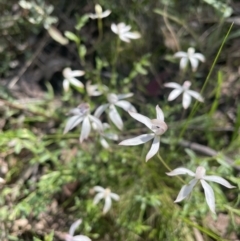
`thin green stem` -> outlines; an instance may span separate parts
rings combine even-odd
[[[167,170],[171,172],[172,170],[163,159],[158,152],[158,155],[157,155],[161,162],[165,167]],[[185,184],[185,182],[181,177],[177,176],[178,179],[184,184]]]
[[[117,37],[116,44],[116,48],[114,57],[112,63],[112,69],[111,80],[111,84],[114,85],[116,84],[116,69],[117,61],[120,50],[120,39],[121,38]]]

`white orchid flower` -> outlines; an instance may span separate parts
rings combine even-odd
[[[63,81],[63,87],[66,92],[70,89],[69,88],[70,84],[77,87],[82,88],[84,87],[83,83],[74,77],[79,77],[84,75],[85,73],[85,72],[80,70],[76,70],[72,71],[71,68],[65,68],[63,71],[64,80]]]
[[[141,37],[140,33],[136,32],[130,32],[131,26],[127,25],[124,23],[120,23],[116,25],[114,22],[112,25],[111,23],[111,29],[114,33],[118,35],[121,40],[125,42],[130,42],[130,39],[137,39]]]
[[[97,85],[93,85],[92,86],[91,81],[88,81],[86,84],[86,89],[88,96],[97,96],[102,95],[103,91],[100,90],[99,85],[95,84]],[[108,90],[107,86],[104,85],[102,88],[105,92],[106,91]]]
[[[145,116],[137,113],[131,112],[129,110],[129,113],[133,118],[146,125],[153,133],[149,134],[145,134],[138,136],[137,137],[125,140],[119,143],[119,145],[132,146],[133,146],[145,143],[152,139],[153,139],[152,145],[146,157],[146,161],[147,161],[155,155],[158,151],[160,147],[160,136],[166,132],[168,128],[166,123],[164,121],[164,115],[160,107],[157,104],[156,109],[157,118],[152,120]]]
[[[88,237],[83,235],[79,235],[73,236],[77,227],[82,223],[82,220],[80,219],[76,221],[71,225],[71,226],[69,230],[69,233],[65,235],[65,241],[90,241],[92,240]]]
[[[168,98],[168,101],[171,101],[175,99],[181,94],[183,94],[182,104],[184,109],[187,109],[191,103],[191,97],[193,97],[199,101],[202,102],[204,101],[203,97],[197,92],[189,89],[191,85],[191,82],[189,81],[185,81],[182,86],[177,83],[173,82],[168,83],[164,84],[165,87],[174,88],[174,89],[170,94]]]
[[[91,13],[88,15],[91,19],[101,19],[106,17],[110,15],[111,13],[111,11],[109,10],[107,10],[103,12],[102,7],[98,4],[96,4],[95,7],[95,14]]]
[[[181,189],[175,201],[173,202],[180,202],[184,199],[189,195],[196,184],[200,181],[202,186],[204,190],[206,200],[209,207],[212,212],[215,213],[215,198],[214,193],[212,187],[205,181],[212,181],[220,184],[228,188],[235,188],[230,183],[223,178],[218,176],[209,176],[205,175],[206,171],[204,167],[200,166],[196,168],[196,173],[195,173],[188,169],[183,167],[178,168],[168,173],[165,173],[169,176],[173,176],[187,174],[193,177],[194,177],[194,179],[190,181],[188,185],[184,185]]]
[[[90,108],[89,104],[85,103],[82,104],[81,104],[76,108],[73,109],[68,113],[74,116],[69,118],[67,122],[64,130],[64,134],[66,133],[75,127],[82,122],[82,128],[80,138],[80,143],[82,143],[84,139],[87,139],[90,133],[91,129],[91,122],[95,124],[98,131],[103,131],[103,126],[100,120],[94,116],[90,114]]]
[[[111,192],[112,191],[108,188],[104,189],[104,188],[100,186],[96,186],[92,189],[94,189],[94,191],[98,192],[94,198],[93,202],[95,205],[98,204],[101,199],[105,199],[105,203],[104,205],[103,212],[104,214],[108,212],[110,210],[112,203],[112,199],[116,200],[114,201],[119,201],[120,198],[119,195],[116,194]]]
[[[103,131],[98,131],[97,127],[95,123],[92,123],[93,129],[94,129],[99,132],[100,138],[100,142],[103,148],[107,149],[111,148],[110,147],[106,139],[106,138],[112,140],[117,141],[119,139],[117,134],[110,132],[106,131],[109,129],[110,129],[110,125],[107,123],[103,123]]]
[[[174,57],[182,59],[180,61],[180,69],[185,69],[188,63],[189,62],[190,62],[192,67],[192,71],[194,72],[196,71],[199,64],[199,61],[204,62],[205,62],[205,58],[203,54],[199,53],[195,53],[195,49],[191,47],[189,47],[187,52],[180,51],[174,54]]]
[[[0,177],[0,184],[4,184],[5,182],[5,180],[4,179]]]
[[[108,113],[109,117],[114,124],[115,124],[118,129],[122,130],[123,128],[123,122],[115,106],[117,106],[125,110],[126,111],[137,112],[135,108],[130,102],[121,99],[123,99],[128,98],[133,96],[133,93],[123,94],[118,95],[114,94],[110,93],[112,94],[108,94],[107,97],[109,103],[108,104],[104,104],[98,107],[95,112],[94,115],[95,117],[99,118],[104,111],[108,108],[109,108],[109,112]]]

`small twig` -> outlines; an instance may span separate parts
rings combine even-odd
[[[184,147],[189,148],[194,151],[196,151],[200,153],[205,154],[207,156],[213,157],[218,155],[220,153],[215,150],[207,146],[206,146],[196,143],[184,140],[183,140],[179,142],[180,145]],[[240,170],[240,166],[235,165],[233,160],[230,158],[226,156],[224,156],[224,158],[228,164],[235,168],[235,169]]]

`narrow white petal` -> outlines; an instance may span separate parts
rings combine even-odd
[[[104,205],[103,212],[104,214],[108,212],[110,210],[112,203],[112,201],[110,197],[111,196],[107,196],[105,199],[105,204]]]
[[[177,98],[183,91],[182,89],[173,89],[175,90],[171,91],[168,97],[168,101],[171,101]]]
[[[203,54],[199,53],[196,53],[192,56],[195,58],[196,58],[202,62],[205,62],[205,58]]]
[[[186,90],[183,94],[182,104],[184,109],[187,109],[191,103],[191,97]]]
[[[204,102],[204,100],[202,96],[201,97],[200,93],[197,92],[192,90],[187,90],[186,92],[190,95],[196,99],[201,102]]]
[[[188,58],[187,57],[183,57],[182,59],[181,57],[180,64],[180,69],[185,69],[187,65],[188,62]]]
[[[91,13],[87,15],[92,19],[97,19],[99,17],[97,16],[99,15],[95,14],[94,14]]]
[[[94,114],[95,117],[99,118],[106,109],[108,108],[109,104],[102,104],[104,105],[100,105],[96,110]]]
[[[93,203],[94,205],[98,204],[101,199],[103,199],[104,195],[103,191],[102,193],[101,191],[100,193],[96,194],[94,198]]]
[[[101,121],[96,117],[95,116],[89,115],[89,119],[95,124],[97,130],[102,132],[104,128],[103,129],[103,125]]]
[[[105,141],[107,140],[102,137],[100,137],[100,142],[103,148],[108,149],[109,149],[110,146],[109,145],[107,141]]]
[[[114,105],[110,105],[109,112],[109,117],[113,123],[114,123],[119,130],[122,130],[123,128],[123,123],[121,118]]]
[[[114,23],[111,24],[111,30],[116,34],[120,34],[118,32],[118,28],[116,24]]]
[[[69,78],[68,79],[71,85],[72,84],[74,86],[81,88],[85,87],[84,86],[82,82],[73,77]]]
[[[105,190],[103,187],[99,186],[94,186],[94,189],[93,187],[94,191],[100,192],[104,192]]]
[[[164,86],[170,88],[178,89],[182,89],[182,86],[177,83],[173,82],[168,82],[170,83],[165,83]]]
[[[232,186],[228,181],[221,177],[217,176],[204,176],[203,179],[207,181],[212,181],[220,184],[228,188],[235,188],[235,186]]]
[[[195,179],[193,179],[193,181],[192,179],[188,185],[184,185],[181,189],[175,201],[173,202],[177,203],[175,202],[180,202],[188,196],[191,192],[193,188],[196,184],[199,181]]]
[[[104,18],[110,15],[111,13],[111,11],[109,10],[104,11],[101,15],[101,18]]]
[[[210,209],[214,214],[215,212],[215,198],[214,193],[212,188],[206,181],[202,180],[200,180],[201,183],[205,193],[205,197],[208,205]]]
[[[82,219],[79,219],[73,223],[70,227],[69,232],[70,235],[73,236],[76,229],[82,222]]]
[[[136,32],[127,32],[121,35],[123,36],[123,37],[131,39],[137,39],[141,37],[140,33]]]
[[[179,167],[181,168],[177,168],[175,169],[170,172],[166,173],[168,176],[184,175],[187,174],[193,177],[195,177],[195,173],[188,169],[183,167]]]
[[[66,93],[69,89],[69,81],[66,79],[64,79],[63,82],[63,88]]]
[[[137,112],[135,108],[130,102],[123,100],[117,102],[114,104],[121,108],[125,110],[126,111]]]
[[[84,75],[86,73],[84,71],[78,70],[74,70],[76,71],[71,71],[70,76],[73,77],[79,77]]]
[[[119,143],[119,145],[129,146],[133,146],[145,143],[154,138],[154,133],[150,133],[152,134],[145,134],[132,138],[125,140]]]
[[[72,129],[78,125],[83,119],[83,117],[79,116],[73,116],[69,118],[67,122],[63,133],[65,134]]]
[[[155,136],[151,147],[146,157],[146,161],[147,161],[153,157],[158,151],[160,147],[160,136]]]
[[[147,117],[143,115],[138,113],[132,112],[129,111],[128,113],[135,119],[140,122],[144,124],[150,129],[152,128],[152,124],[151,120]]]
[[[157,105],[156,108],[156,112],[157,116],[156,116],[158,120],[164,121],[164,114],[161,108]]]
[[[120,33],[123,34],[124,33],[125,35],[125,33],[130,31],[131,30],[131,26],[129,25],[124,24],[126,23],[120,23],[118,26],[120,30]]]
[[[119,201],[120,198],[118,194],[112,193],[110,193],[110,197],[116,201]]]
[[[120,39],[125,42],[129,43],[130,41],[128,38],[123,35],[119,35]]]
[[[83,121],[81,133],[80,138],[80,143],[82,143],[84,139],[87,139],[91,130],[91,125],[88,117],[85,117]]]
[[[189,60],[191,64],[192,68],[192,72],[193,70],[195,72],[197,69],[199,62],[197,58],[191,57],[190,56]]]
[[[121,94],[117,95],[118,99],[119,100],[129,98],[133,96],[135,94],[131,93],[126,93],[128,94]]]
[[[92,240],[88,237],[83,235],[76,235],[78,236],[74,236],[71,241],[90,241]]]
[[[187,53],[182,51],[180,51],[176,53],[175,52],[174,57],[179,58],[186,58],[187,57]]]

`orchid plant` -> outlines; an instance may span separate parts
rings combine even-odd
[[[183,186],[180,191],[175,201],[176,202],[180,202],[188,196],[192,191],[192,190],[196,184],[200,181],[205,193],[205,197],[208,205],[210,209],[214,214],[215,212],[215,198],[214,193],[212,187],[205,181],[212,181],[220,184],[228,188],[235,188],[228,181],[221,177],[217,176],[209,176],[205,175],[206,171],[206,169],[202,166],[197,167],[197,168],[195,173],[188,169],[183,167],[178,168],[168,173],[165,173],[169,176],[173,176],[187,174],[195,178],[189,182],[189,184]]]
[[[130,42],[130,39],[137,39],[141,37],[140,33],[136,32],[130,32],[131,28],[131,26],[125,24],[125,23],[122,22],[118,24],[113,23],[111,26],[111,29],[114,33],[118,35],[121,40],[128,43]]]
[[[193,97],[199,101],[202,102],[204,101],[203,97],[197,92],[189,89],[191,85],[191,82],[189,81],[185,81],[182,86],[177,83],[173,82],[168,83],[164,84],[164,86],[170,88],[174,88],[174,89],[170,94],[168,98],[168,101],[171,101],[175,99],[181,94],[183,94],[182,104],[184,109],[186,109],[190,106],[192,97]]]
[[[160,107],[156,105],[156,119],[152,119],[152,120],[145,116],[138,113],[132,112],[129,111],[129,114],[135,119],[146,125],[153,133],[149,134],[145,134],[129,139],[123,141],[119,143],[119,145],[132,146],[133,146],[145,143],[153,139],[152,145],[146,157],[146,161],[147,161],[153,157],[158,151],[160,147],[160,136],[166,132],[168,128],[166,123],[164,121],[164,115]]]
[[[96,186],[92,189],[94,189],[94,191],[98,192],[94,198],[93,202],[95,206],[97,204],[98,204],[101,199],[105,199],[105,202],[103,210],[103,214],[105,214],[110,210],[112,203],[112,199],[116,201],[119,201],[120,198],[119,195],[111,192],[111,189],[108,188],[104,189],[104,188],[100,186]]]
[[[108,115],[111,120],[119,130],[122,130],[123,128],[123,123],[122,119],[117,110],[116,107],[117,106],[125,110],[125,111],[129,111],[136,112],[136,110],[134,106],[129,102],[122,99],[125,99],[133,96],[133,94],[132,93],[124,94],[120,94],[118,95],[111,93],[112,94],[108,94],[107,97],[109,103],[101,105],[97,108],[94,114],[95,117],[100,118],[103,112],[109,109]]]

